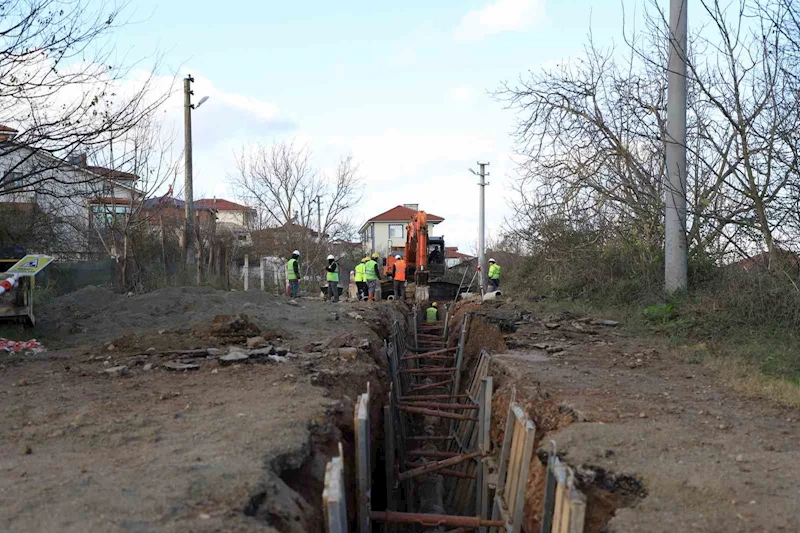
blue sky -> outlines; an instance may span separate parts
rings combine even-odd
[[[493,0],[377,2],[283,1],[234,0],[229,2],[137,0],[128,12],[136,23],[120,30],[118,51],[133,58],[160,52],[164,57],[165,69],[194,74],[196,99],[208,93],[210,101],[194,113],[195,194],[236,199],[226,175],[233,172],[233,152],[252,142],[268,143],[281,138],[292,138],[311,147],[318,168],[333,168],[340,154],[352,153],[361,166],[365,198],[354,218],[362,220],[401,203],[419,203],[423,209],[446,218],[440,229],[447,239],[469,253],[476,242],[478,186],[468,170],[477,160],[490,161],[490,186],[487,190],[487,221],[490,233],[496,233],[508,212],[507,203],[514,116],[487,94],[506,80],[580,53],[591,23],[596,39],[602,43],[621,42],[622,10],[619,0]],[[171,116],[180,118],[181,100],[179,96],[169,102]]]

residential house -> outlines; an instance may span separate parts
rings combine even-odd
[[[377,252],[383,256],[398,253],[402,254],[405,248],[406,240],[406,228],[414,214],[419,210],[419,204],[404,204],[395,207],[371,218],[364,223],[360,229],[362,243],[366,249],[372,252]],[[444,221],[443,217],[428,213],[428,230],[432,235],[434,226]]]
[[[462,253],[458,251],[458,247],[446,247],[445,252],[446,264],[447,268],[452,268],[466,261],[473,259],[474,257],[467,254]]]
[[[195,201],[195,206],[203,208],[211,209],[216,213],[218,225],[223,227],[228,226],[251,230],[255,228],[257,220],[257,211],[250,207],[227,200],[214,198],[212,199],[200,199]]]
[[[92,242],[93,224],[105,223],[112,218],[129,212],[132,204],[141,198],[142,192],[135,188],[136,176],[106,168],[87,165],[85,155],[61,159],[48,152],[18,142],[16,129],[0,125],[0,206],[6,213],[35,213],[38,218],[46,219],[50,229],[50,237],[46,243],[38,242],[34,245],[37,249],[63,258],[86,259],[93,256]]]

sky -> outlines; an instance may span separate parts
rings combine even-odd
[[[249,144],[289,139],[312,149],[315,167],[331,172],[342,155],[352,154],[360,166],[364,197],[353,216],[360,222],[402,203],[418,203],[422,209],[446,219],[437,229],[449,243],[468,253],[476,251],[478,206],[477,178],[468,171],[479,161],[490,163],[486,200],[487,234],[496,236],[510,213],[508,202],[514,169],[512,134],[516,115],[491,96],[504,80],[512,81],[527,72],[579,55],[591,25],[595,40],[605,44],[620,43],[623,22],[621,0],[408,0],[404,2],[232,0],[225,3],[200,0],[135,0],[127,12],[132,23],[118,31],[117,50],[127,58],[161,56],[163,75],[171,71],[194,76],[195,101],[206,95],[211,98],[193,114],[195,198],[214,196],[236,200],[229,176],[235,172],[235,154]],[[167,113],[180,126],[182,96],[178,94],[167,102]]]

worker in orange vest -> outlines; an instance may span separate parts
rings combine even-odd
[[[396,301],[400,299],[405,300],[406,270],[406,263],[404,259],[402,259],[400,255],[396,255],[392,273],[394,297]]]

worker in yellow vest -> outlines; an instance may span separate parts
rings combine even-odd
[[[426,311],[426,323],[436,323],[438,320],[438,306],[437,302],[433,302],[430,307]]]
[[[300,269],[299,264],[300,252],[294,249],[291,259],[287,262],[286,271],[289,284],[290,294],[288,295],[292,298],[297,298],[299,294],[299,289]]]
[[[328,263],[326,270],[326,277],[328,284],[327,299],[328,301],[339,302],[339,293],[338,289],[339,275],[339,266],[332,254],[327,256]]]
[[[493,292],[499,290],[500,282],[500,266],[496,264],[495,258],[489,258],[488,283],[488,291]]]
[[[368,298],[369,301],[375,301],[375,293],[380,276],[380,271],[377,260],[380,256],[374,252],[372,256],[367,262],[365,266],[365,279],[367,284]]]
[[[354,279],[357,288],[359,300],[365,300],[367,297],[366,272],[366,264],[369,260],[369,257],[364,257],[359,264],[356,265],[354,271]]]

